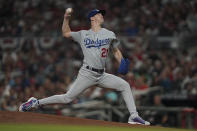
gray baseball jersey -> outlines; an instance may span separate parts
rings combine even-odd
[[[71,32],[70,34],[73,39],[74,40],[79,43],[82,49],[84,56],[84,60],[83,65],[80,69],[77,78],[70,87],[66,94],[59,95],[55,95],[50,97],[39,100],[40,105],[52,104],[57,103],[68,103],[70,102],[77,96],[89,87],[96,85],[107,88],[114,89],[121,92],[125,101],[129,111],[131,114],[135,112],[136,112],[136,108],[135,104],[129,84],[124,80],[114,75],[106,73],[107,72],[99,73],[90,70],[86,68],[87,65],[98,69],[104,69],[106,64],[106,60],[110,46],[112,47],[116,47],[119,45],[119,41],[116,38],[115,34],[111,31],[108,30],[104,28],[102,28],[99,32],[95,32],[90,29],[91,30],[83,30],[76,32]]]
[[[88,30],[83,30],[76,32],[71,32],[70,34],[74,41],[75,41],[79,43],[82,49],[84,56],[83,64],[99,69],[104,69],[106,64],[106,60],[110,46],[115,47],[119,46],[119,42],[113,32],[106,29],[105,28],[101,28],[101,30],[97,32],[92,31],[92,29]]]

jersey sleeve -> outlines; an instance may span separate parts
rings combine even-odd
[[[81,39],[81,31],[77,31],[79,32],[70,32],[70,36],[71,36],[73,40],[79,43],[80,43]]]
[[[111,43],[113,48],[117,48],[120,44],[120,42],[117,38],[115,34],[115,33],[112,32],[112,39]]]

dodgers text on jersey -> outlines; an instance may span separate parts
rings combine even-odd
[[[101,49],[99,48],[104,45],[108,45],[110,43],[110,39],[108,38],[109,39],[105,39],[99,40],[98,37],[96,41],[95,41],[89,38],[85,38],[84,41],[86,48],[90,48],[93,47]]]

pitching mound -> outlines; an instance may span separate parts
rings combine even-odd
[[[79,118],[70,117],[53,115],[44,114],[28,112],[16,112],[0,111],[0,123],[5,123],[28,124],[50,124],[67,125],[87,125],[104,126],[110,126],[127,127],[132,127],[136,126],[140,127],[140,126],[144,127],[145,126],[139,125],[133,125],[125,123],[111,122],[103,121],[99,120],[95,120]]]

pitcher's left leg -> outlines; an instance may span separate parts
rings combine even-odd
[[[102,78],[99,80],[98,84],[103,87],[118,90],[116,91],[120,91],[123,97],[128,109],[130,113],[131,114],[129,118],[128,123],[133,124],[137,124],[150,125],[150,123],[146,121],[144,121],[140,116],[139,118],[138,114],[136,110],[136,107],[133,96],[131,90],[130,85],[126,81],[121,78],[111,74],[105,73],[104,73]]]
[[[119,77],[116,76],[111,74],[106,73],[105,72],[103,76],[99,81],[99,85],[105,88],[116,89],[114,90],[120,91],[126,104],[128,109],[130,113],[132,113],[136,112],[136,108],[133,96],[131,90],[130,85],[124,80]]]

